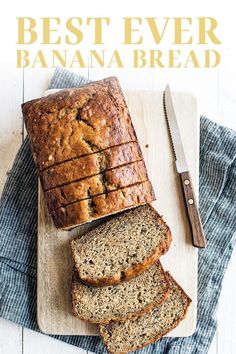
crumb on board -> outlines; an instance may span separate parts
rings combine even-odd
[[[145,147],[148,148],[149,148],[149,144],[146,144]]]

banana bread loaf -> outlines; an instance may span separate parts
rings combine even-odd
[[[42,185],[44,190],[46,190],[81,179],[87,177],[101,173],[107,170],[127,164],[133,162],[138,161],[143,159],[141,151],[137,142],[129,143],[114,147],[92,154],[82,157],[51,167],[44,171],[40,173],[40,177]]]
[[[145,165],[143,161],[139,161],[120,167],[115,168],[111,170],[107,171],[102,174],[96,175],[91,177],[85,178],[76,182],[70,183],[63,186],[54,188],[46,192],[45,191],[45,196],[47,204],[50,210],[54,210],[66,205],[101,194],[102,194],[125,187],[138,183],[146,181],[148,178],[146,169]]]
[[[30,101],[22,105],[22,109],[25,122],[32,149],[34,161],[39,171],[64,161],[105,149],[109,147],[137,140],[126,103],[118,81],[114,76],[100,81],[90,83],[82,87],[63,90],[43,98]]]
[[[171,241],[171,234],[168,227],[153,207],[147,204],[125,212],[111,219],[71,242],[72,254],[75,266],[81,280],[85,283],[95,286],[118,284],[122,281],[131,279],[146,270],[152,265],[169,249]]]
[[[148,180],[134,185],[110,192],[77,202],[68,205],[51,212],[54,223],[57,228],[68,229],[87,222],[109,215],[116,213],[125,209],[131,208],[142,204],[151,203],[155,198],[154,192],[151,184]]]

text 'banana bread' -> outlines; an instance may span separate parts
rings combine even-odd
[[[146,270],[160,258],[169,248],[171,241],[171,234],[168,227],[153,207],[147,204],[121,214],[109,220],[75,240],[71,241],[72,254],[79,277],[84,282],[91,285],[100,286],[108,284],[117,284],[124,280],[129,280]]]
[[[101,323],[105,324],[112,320],[122,321],[136,317],[142,313],[146,312],[159,305],[167,298],[170,287],[168,279],[159,261],[140,275],[126,282],[122,282],[117,285],[112,285],[100,287],[91,287],[93,286],[83,284],[79,279],[76,270],[73,274],[72,285],[72,296],[73,314],[80,319],[93,323]]]
[[[123,322],[116,322],[112,321],[106,325],[100,325],[100,334],[109,352],[113,354],[124,354],[128,352],[132,352],[156,341],[168,333],[178,325],[185,317],[189,306],[192,300],[188,296],[172,277],[168,275],[171,285],[171,289],[167,300],[161,305],[155,308],[146,314],[142,315],[136,319]]]

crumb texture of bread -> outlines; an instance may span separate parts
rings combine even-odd
[[[71,244],[72,250],[72,254],[79,277],[84,282],[91,285],[100,286],[108,284],[117,284],[124,280],[131,279],[146,270],[153,264],[169,249],[171,241],[171,234],[169,228],[153,207],[148,204],[146,204],[125,212],[98,226],[98,227],[79,238],[72,240]]]
[[[75,270],[73,274],[72,285],[72,296],[73,314],[82,320],[94,323],[101,323],[105,324],[112,320],[117,321],[127,320],[129,318],[137,317],[139,314],[149,310],[155,306],[159,305],[166,299],[170,287],[168,279],[159,261],[140,275],[127,282],[123,282],[114,286],[113,285],[100,287],[94,287],[81,283]]]
[[[161,305],[153,309],[146,314],[142,315],[136,319],[130,320],[123,322],[116,322],[112,321],[106,325],[100,325],[100,334],[109,352],[116,354],[123,354],[128,352],[132,352],[154,342],[171,331],[173,329],[185,318],[188,308],[191,302],[191,300],[170,275],[168,275],[171,283],[171,289],[167,300]]]
[[[82,157],[71,160],[55,166],[49,168],[40,173],[40,178],[44,191],[87,177],[99,174],[105,171],[137,161],[139,161],[143,159],[141,151],[137,142],[131,142],[122,145],[106,149],[106,150],[95,153]]]
[[[104,194],[108,192],[129,186],[138,183],[146,181],[148,178],[146,169],[145,165],[143,161],[139,161],[120,167],[107,171],[101,174],[90,177],[59,187],[54,188],[46,192],[45,193],[45,198],[48,206],[50,210],[54,210],[67,205],[81,200],[90,198],[97,195]]]
[[[24,119],[26,126],[32,149],[34,161],[39,171],[64,161],[105,149],[109,147],[137,140],[125,99],[118,81],[114,76],[100,81],[90,83],[84,86],[77,88],[63,90],[51,95],[25,103],[22,108]]]

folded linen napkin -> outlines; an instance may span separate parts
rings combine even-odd
[[[236,133],[229,129],[217,125],[205,117],[201,117],[200,126],[200,174],[199,193],[200,211],[208,243],[207,249],[199,251],[198,311],[196,332],[193,336],[185,338],[164,338],[138,352],[144,354],[154,353],[167,354],[198,354],[207,353],[217,327],[215,316],[223,278],[227,266],[236,240],[236,219],[235,215],[236,195]],[[37,228],[37,178],[28,140],[25,139],[16,157],[4,189],[0,203],[0,316],[15,322],[23,326],[39,331],[36,319],[36,250]],[[57,88],[76,87],[84,84],[90,80],[64,69],[56,69],[51,81],[49,88]],[[98,354],[106,352],[99,337],[83,336],[54,336],[55,338]]]

